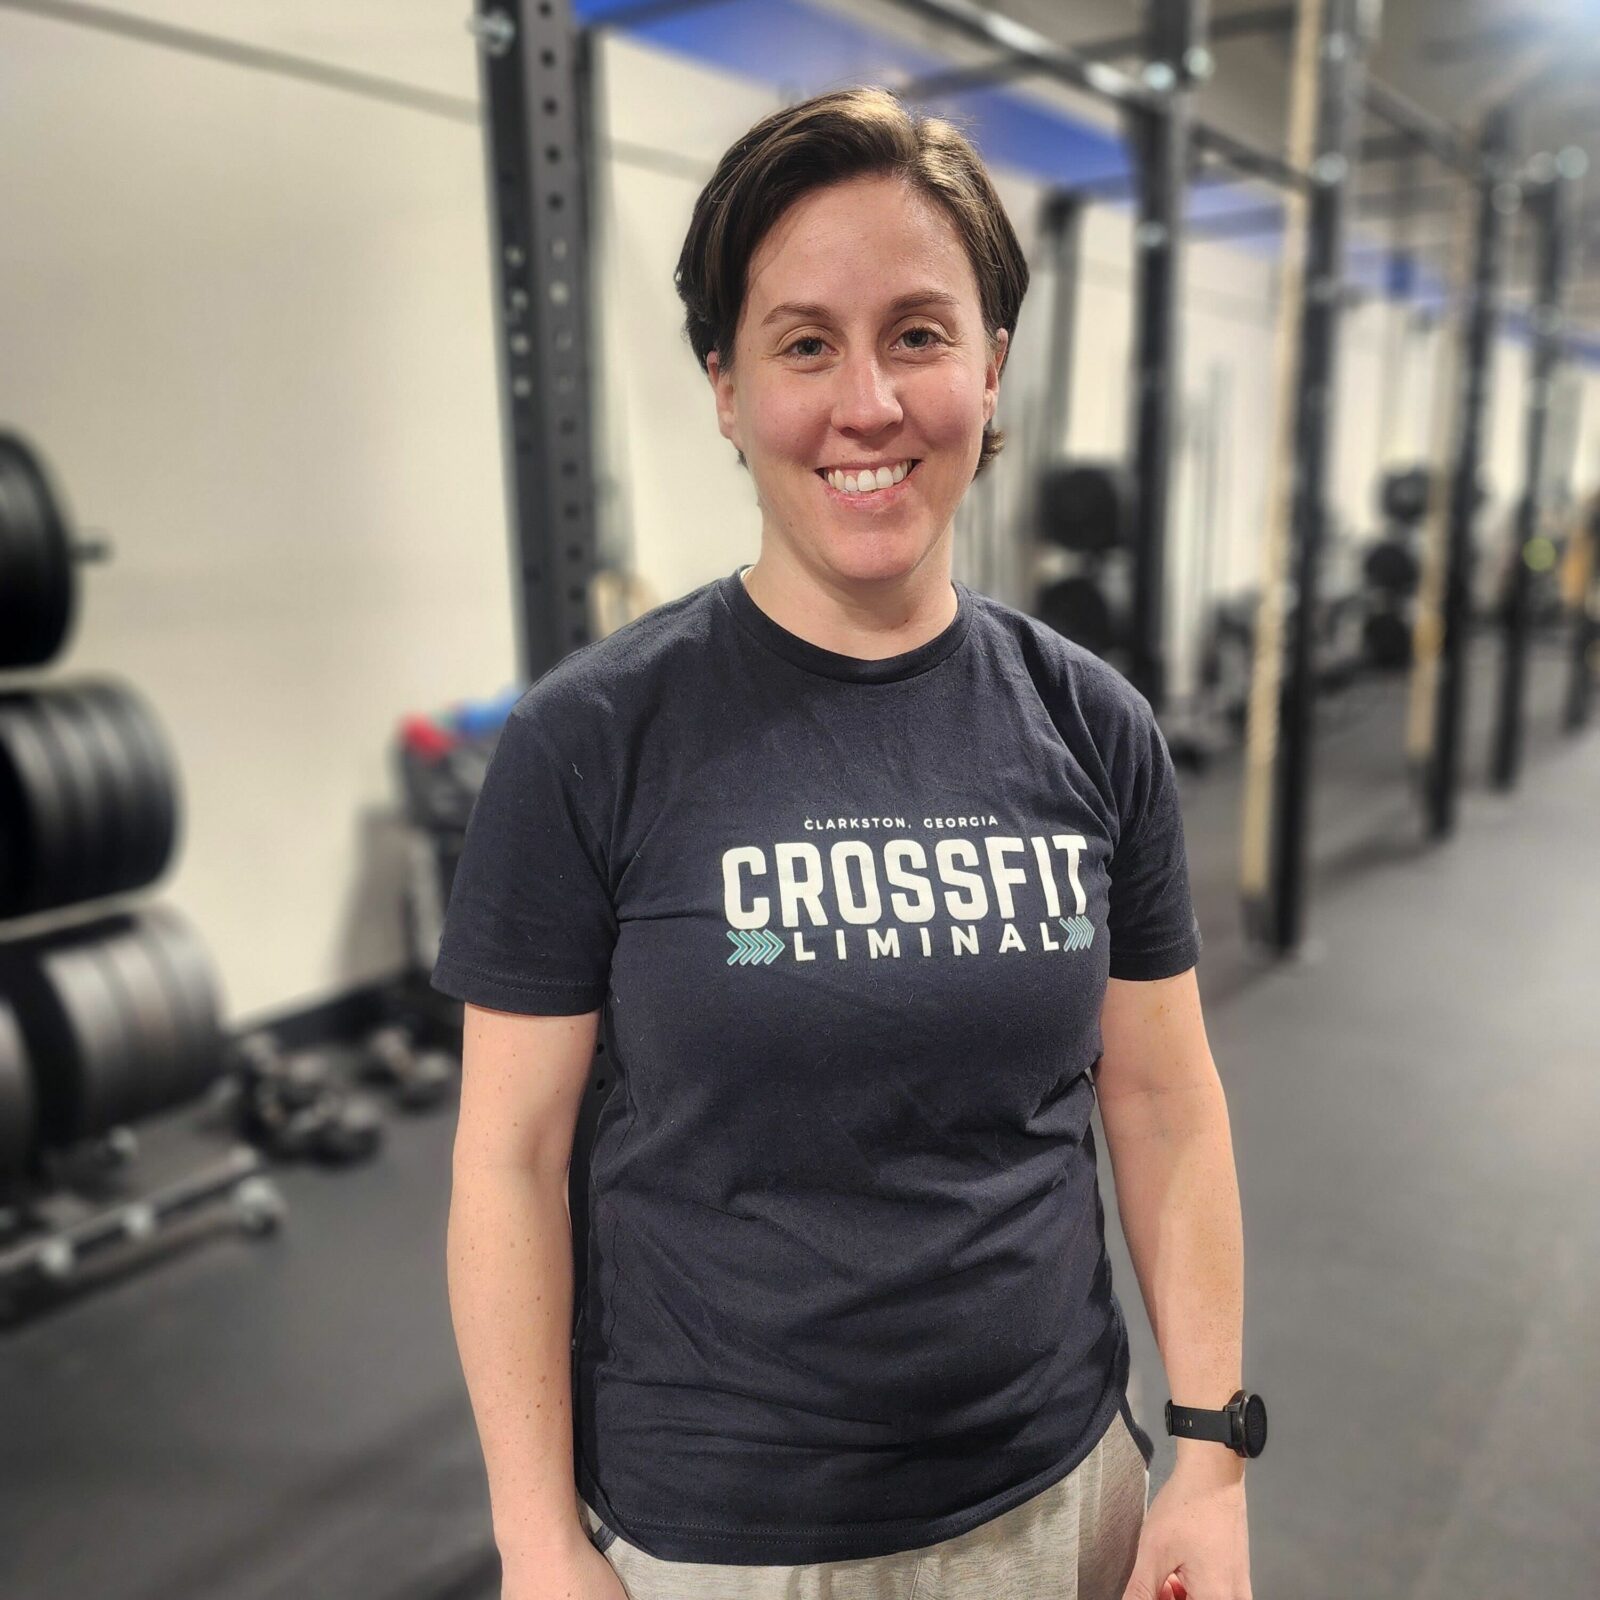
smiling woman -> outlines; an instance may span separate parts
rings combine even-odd
[[[1122,1600],[1142,1536],[1153,1450],[1128,1402],[1129,1338],[1110,1278],[1090,1121],[1102,1079],[1121,1107],[1118,1189],[1159,1199],[1182,1189],[1134,1125],[1160,1072],[1194,1083],[1209,1058],[1174,1048],[1199,949],[1171,759],[1148,702],[1108,664],[1031,617],[951,578],[954,511],[1004,443],[992,421],[1028,274],[1016,237],[975,150],[949,123],[912,117],[889,91],[863,87],[784,107],[735,142],[697,202],[676,277],[719,427],[751,475],[760,511],[761,558],[572,652],[531,686],[504,726],[459,856],[433,984],[477,1008],[593,1016],[618,1085],[600,1111],[588,1164],[587,1270],[570,1346],[562,1281],[541,1268],[530,1293],[557,1311],[536,1367],[483,1346],[464,1359],[490,1414],[537,1443],[554,1475],[520,1488],[514,1453],[489,1467],[512,1542],[558,1551],[523,1592],[638,1600],[943,1600],[1002,1593]],[[549,1122],[541,1065],[510,1044],[463,1069],[511,1096],[483,1125]],[[455,1254],[462,1295],[504,1306],[489,1241],[529,1238],[524,1217],[490,1209]],[[569,1381],[582,1547],[570,1540],[564,1401]],[[1101,1060],[1109,987],[1151,991],[1116,1011],[1118,1052]],[[1233,1372],[1199,1373],[1173,1398],[1199,1408]],[[1165,1201],[1140,1239],[1173,1236]],[[571,1120],[544,1143],[558,1171]]]

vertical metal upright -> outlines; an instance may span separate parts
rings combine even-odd
[[[1338,323],[1342,307],[1346,200],[1356,119],[1354,109],[1365,43],[1358,0],[1325,0],[1318,58],[1316,128],[1308,198],[1304,292],[1299,333],[1290,555],[1292,595],[1285,680],[1278,707],[1279,752],[1274,805],[1270,941],[1280,954],[1299,947],[1304,929],[1317,683],[1314,650],[1327,519],[1326,488],[1333,435]]]
[[[1083,219],[1088,197],[1075,189],[1054,189],[1047,193],[1041,208],[1040,229],[1042,252],[1051,265],[1053,284],[1046,362],[1047,366],[1041,412],[1043,447],[1035,469],[1041,469],[1063,455],[1070,416],[1072,361],[1076,340],[1076,317],[1081,274]]]
[[[1571,625],[1568,686],[1564,703],[1562,724],[1564,732],[1575,733],[1587,726],[1594,697],[1595,681],[1600,672],[1600,493],[1596,493],[1586,503],[1574,537],[1586,541],[1586,549],[1581,563],[1582,585],[1576,599]]]
[[[507,516],[511,534],[512,586],[520,667],[530,681],[591,637],[589,593],[597,556],[592,461],[590,258],[588,184],[592,151],[586,65],[590,36],[575,23],[569,0],[479,0],[470,26],[479,44]]]
[[[1524,440],[1523,486],[1516,513],[1513,548],[1503,601],[1503,643],[1491,780],[1500,791],[1514,788],[1520,771],[1524,731],[1524,707],[1530,600],[1529,548],[1540,532],[1544,507],[1545,460],[1552,387],[1562,347],[1562,300],[1571,232],[1569,213],[1574,180],[1564,174],[1561,164],[1547,157],[1548,173],[1539,173],[1528,208],[1536,225],[1536,295]]]
[[[1396,462],[1410,467],[1415,456],[1407,420],[1415,401],[1407,383],[1413,364],[1410,358],[1410,331],[1416,285],[1415,220],[1418,179],[1418,157],[1415,148],[1407,150],[1397,162],[1394,193],[1399,197],[1389,235],[1384,274],[1384,296],[1386,313],[1385,372],[1379,399],[1378,460],[1383,469]]]
[[[1490,361],[1496,330],[1500,281],[1509,219],[1518,204],[1517,192],[1509,182],[1510,118],[1504,107],[1487,114],[1479,134],[1480,171],[1476,181],[1476,212],[1472,277],[1461,331],[1462,351],[1459,372],[1459,409],[1450,481],[1434,490],[1448,492],[1446,567],[1441,615],[1440,666],[1435,695],[1432,749],[1423,777],[1429,837],[1442,838],[1453,832],[1457,815],[1469,636],[1472,623],[1474,549],[1473,536],[1490,380]]]
[[[1049,464],[1063,457],[1071,410],[1072,356],[1076,340],[1077,299],[1080,286],[1083,220],[1089,197],[1080,189],[1054,188],[1047,190],[1041,202],[1038,223],[1038,253],[1050,267],[1052,287],[1044,355],[1043,389],[1039,405],[1028,413],[1023,470],[1028,484],[1037,485]],[[1024,577],[1026,610],[1038,616],[1041,605],[1041,581],[1031,566]]]
[[[1127,674],[1159,714],[1165,704],[1166,673],[1164,601],[1176,376],[1179,369],[1178,308],[1185,189],[1190,160],[1190,89],[1196,78],[1210,71],[1205,42],[1205,7],[1201,0],[1147,0],[1145,18],[1148,43],[1144,83],[1161,97],[1153,105],[1128,107],[1128,142],[1138,180],[1135,250],[1134,467],[1137,482]]]

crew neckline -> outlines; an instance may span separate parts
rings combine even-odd
[[[760,608],[744,584],[742,574],[753,564],[742,564],[718,582],[720,593],[739,625],[761,645],[807,672],[837,680],[868,683],[885,683],[914,677],[936,666],[959,648],[969,632],[973,609],[973,594],[960,580],[951,578],[957,597],[957,613],[942,632],[909,651],[878,659],[859,658],[825,649],[783,627]]]

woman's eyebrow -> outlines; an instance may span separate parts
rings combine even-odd
[[[898,313],[917,307],[935,305],[953,309],[959,306],[958,298],[941,290],[927,289],[912,292],[899,297],[888,306],[889,313]],[[761,328],[783,317],[795,316],[807,319],[828,320],[831,314],[828,308],[814,303],[786,302],[773,307],[761,321]]]

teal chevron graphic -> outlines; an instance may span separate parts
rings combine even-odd
[[[1067,937],[1064,947],[1069,950],[1079,950],[1091,947],[1095,932],[1095,926],[1089,918],[1075,915],[1072,919],[1061,918],[1057,919],[1066,931]]]
[[[728,931],[728,937],[735,947],[728,959],[728,965],[753,963],[768,964],[784,949],[783,940],[765,929],[751,932]]]

